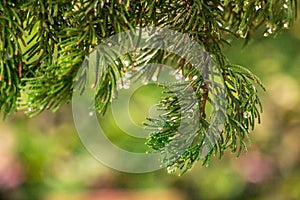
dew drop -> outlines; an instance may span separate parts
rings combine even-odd
[[[181,72],[177,72],[176,74],[175,72],[175,79],[178,80],[182,79],[183,77],[182,73]]]
[[[148,80],[147,79],[143,79],[142,82],[145,86],[146,85],[148,84]]]
[[[154,76],[150,79],[153,81],[157,81],[158,80],[157,76]]]
[[[251,112],[246,112],[243,114],[245,119],[249,118],[251,114],[249,113]]]
[[[273,33],[271,28],[270,28],[266,31],[271,34]]]
[[[220,28],[221,27],[223,26],[222,23],[221,24],[218,20],[217,23]]]
[[[127,66],[128,68],[129,64],[129,61],[125,60],[124,62],[125,66]]]
[[[172,121],[177,119],[177,117],[171,117],[170,121],[171,119]]]
[[[125,84],[123,86],[124,89],[129,89],[130,87],[130,81],[128,79]]]
[[[121,89],[129,89],[130,87],[130,80],[125,78],[121,78],[123,79],[119,80],[118,88]]]
[[[170,173],[174,173],[176,170],[176,168],[172,166],[168,166],[170,167],[167,167],[167,172]]]
[[[222,6],[218,5],[218,9],[223,12],[224,10]]]
[[[12,58],[12,55],[8,53],[7,54],[7,58],[8,60]]]
[[[112,95],[112,99],[117,99],[117,92],[114,92]]]
[[[255,10],[257,10],[261,9],[261,5],[256,5],[255,8]]]

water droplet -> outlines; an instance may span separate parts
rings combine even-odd
[[[218,7],[218,9],[223,12],[224,11],[223,6],[222,8],[219,4]]]
[[[247,34],[247,32],[245,31],[240,30],[239,29],[238,34],[241,36],[239,37],[246,38]]]
[[[124,83],[123,88],[125,89],[129,89],[130,87],[130,80],[128,80]]]
[[[170,121],[171,120],[176,120],[178,118],[176,117],[171,117]]]
[[[130,80],[126,78],[123,78],[117,82],[120,83],[118,85],[118,89],[129,89],[130,87]]]
[[[182,72],[180,69],[178,72],[177,70],[174,74],[176,80],[184,79],[183,78]]]
[[[12,58],[12,55],[8,53],[7,54],[7,58],[8,60]]]
[[[112,95],[112,99],[117,99],[118,95],[117,91],[115,91]]]
[[[89,111],[89,116],[93,116],[94,113],[91,111],[90,113]]]
[[[129,61],[125,60],[124,62],[125,66],[127,66],[128,68],[129,64]]]
[[[125,78],[131,78],[132,76],[132,74],[128,72],[127,72],[124,74]]]
[[[261,9],[261,5],[256,5],[255,8],[255,10],[257,10]]]
[[[250,112],[246,112],[242,115],[244,115],[244,119],[245,117],[246,119],[250,117],[251,113]]]
[[[273,33],[271,28],[270,28],[266,31],[271,34]]]
[[[168,166],[170,167],[167,167],[167,172],[170,173],[174,173],[176,171],[176,167],[172,166]]]
[[[153,76],[151,80],[153,81],[157,81],[158,80],[157,76]]]
[[[148,84],[148,80],[147,79],[143,79],[142,82],[145,86],[146,85]]]

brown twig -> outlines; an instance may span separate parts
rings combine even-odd
[[[22,60],[19,60],[18,66],[19,78],[23,77],[22,76],[22,67],[23,69],[22,64]]]

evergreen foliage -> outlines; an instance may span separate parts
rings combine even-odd
[[[169,29],[188,34],[191,38],[203,45],[206,50],[213,58],[222,76],[226,90],[226,109],[221,112],[225,118],[225,124],[221,135],[203,160],[203,164],[208,164],[211,155],[217,155],[217,151],[221,157],[226,149],[239,153],[246,148],[245,140],[249,137],[249,132],[254,128],[255,120],[259,118],[262,107],[255,88],[259,85],[263,88],[259,79],[249,69],[232,63],[224,56],[222,46],[230,44],[231,37],[244,39],[246,44],[255,34],[265,36],[275,35],[284,29],[288,29],[292,24],[296,16],[297,0],[240,0],[236,1],[218,0],[205,1],[201,0],[105,0],[38,0],[12,1],[2,0],[0,4],[0,108],[5,117],[18,109],[26,109],[26,113],[30,116],[37,115],[46,109],[56,110],[63,104],[70,101],[77,72],[85,58],[93,49],[105,39],[120,32],[138,27],[154,26]],[[212,116],[205,113],[205,107],[215,103],[208,93],[207,84],[200,74],[194,81],[193,77],[197,74],[191,65],[175,55],[158,50],[141,49],[138,55],[134,53],[126,55],[118,60],[111,63],[109,70],[102,74],[97,84],[96,107],[99,113],[104,113],[108,104],[112,101],[113,94],[118,80],[128,71],[135,71],[144,64],[150,62],[173,64],[174,68],[182,71],[184,77],[192,80],[191,85],[194,89],[200,106],[199,115],[200,124],[198,128],[198,136],[184,152],[181,156],[169,159],[165,161],[172,171],[179,169],[182,173],[191,168],[194,162],[200,159],[201,149]],[[177,134],[176,129],[178,125],[180,116],[178,101],[173,94],[169,94],[161,101],[160,105],[166,112],[165,117],[158,119],[149,119],[147,125],[154,132],[149,136],[147,144],[156,151],[164,151],[172,139]],[[150,79],[154,72],[146,68],[142,76]],[[130,65],[124,65],[124,60],[129,61]]]

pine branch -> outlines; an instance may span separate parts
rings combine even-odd
[[[46,109],[57,110],[65,103],[70,101],[75,84],[80,85],[80,91],[84,93],[86,81],[86,69],[80,67],[86,56],[107,38],[123,31],[152,26],[174,30],[185,34],[202,45],[213,58],[217,68],[208,67],[210,77],[204,77],[190,62],[171,53],[147,47],[120,56],[116,61],[107,56],[99,61],[94,85],[97,91],[96,98],[98,112],[104,114],[108,105],[114,97],[117,87],[117,82],[123,78],[126,72],[136,74],[132,78],[140,78],[147,80],[159,74],[160,68],[145,67],[147,63],[159,63],[168,65],[181,72],[184,79],[190,80],[190,84],[176,84],[172,86],[174,92],[167,92],[160,104],[161,108],[165,113],[158,119],[149,119],[147,126],[153,130],[146,143],[155,150],[166,154],[165,162],[171,171],[179,170],[183,173],[190,169],[196,161],[202,159],[203,164],[208,164],[212,155],[219,153],[220,158],[226,149],[239,153],[246,148],[245,140],[249,139],[249,132],[254,128],[256,121],[260,122],[262,106],[258,96],[256,86],[264,88],[259,78],[246,68],[232,63],[223,54],[223,46],[230,44],[231,37],[245,40],[245,45],[256,33],[268,37],[290,27],[297,15],[297,0],[277,0],[229,1],[211,0],[207,1],[197,0],[106,0],[44,1],[38,0],[14,1],[2,0],[0,4],[0,111],[5,117],[17,110],[25,109],[29,116],[37,115]],[[198,105],[198,114],[191,117],[200,121],[196,132],[193,136],[177,131],[181,119],[188,119],[190,109],[195,109]],[[226,90],[226,105],[213,114],[205,111],[220,103],[217,95],[223,95],[222,88],[223,82]],[[220,123],[218,117],[225,118],[225,123],[221,135],[217,137],[217,129],[208,130],[212,125]],[[197,101],[190,101],[182,94],[192,88]],[[180,47],[185,46],[181,38],[176,38]],[[82,75],[77,81],[76,76],[79,69]],[[189,50],[182,48],[181,53],[187,54]],[[211,77],[221,81],[208,82]],[[161,40],[153,37],[151,43]],[[179,104],[179,100],[185,102],[184,106]],[[188,141],[188,143],[179,143],[175,141]],[[222,76],[218,77],[215,72],[219,72]],[[191,122],[183,121],[189,126]],[[141,43],[147,43],[141,39]]]

